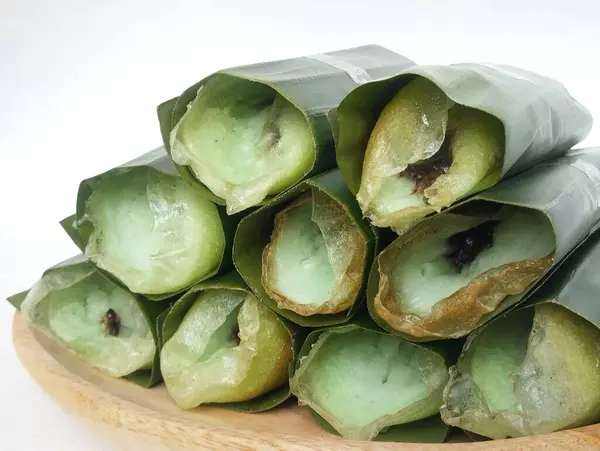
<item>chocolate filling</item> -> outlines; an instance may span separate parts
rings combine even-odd
[[[275,110],[275,115],[267,119],[263,127],[262,135],[256,146],[260,151],[265,152],[269,152],[274,150],[281,138],[281,133],[277,123],[280,108],[279,110]]]
[[[107,311],[101,321],[104,324],[106,333],[111,336],[118,336],[120,331],[120,319],[116,312],[111,308],[107,310]]]
[[[461,271],[464,266],[473,262],[479,253],[493,245],[493,235],[496,227],[500,221],[494,220],[490,220],[481,224],[450,236],[446,241],[446,252],[444,256],[449,263],[458,271]]]
[[[241,340],[239,336],[240,329],[238,324],[236,324],[234,328],[232,330],[232,336],[234,343],[235,341],[236,346],[239,346]]]
[[[280,140],[281,138],[281,134],[279,128],[274,124],[270,126],[268,131],[265,137],[266,143],[267,141],[266,147],[267,149],[272,151]]]
[[[439,176],[447,172],[452,163],[452,155],[451,151],[452,133],[447,132],[441,147],[434,155],[427,159],[408,166],[400,175],[411,180],[416,184],[412,194],[416,193],[423,195],[424,190],[432,185]]]
[[[281,138],[281,133],[278,122],[282,111],[282,104],[275,99],[272,104],[267,118],[263,127],[263,138],[265,149],[272,152]]]

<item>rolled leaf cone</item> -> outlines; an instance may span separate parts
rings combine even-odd
[[[132,291],[154,300],[162,300],[181,292],[231,266],[230,255],[231,244],[238,217],[225,215],[224,209],[200,196],[196,188],[186,183],[179,175],[163,148],[158,148],[121,166],[81,182],[78,193],[76,215],[65,219],[61,223],[69,235],[92,262],[112,275]]]
[[[20,310],[25,321],[61,346],[69,350],[96,368],[112,377],[124,377],[141,386],[149,387],[160,381],[157,323],[157,318],[169,305],[164,302],[153,302],[130,292],[100,271],[81,254],[46,270],[40,280],[28,291],[11,297],[9,301]]]
[[[551,271],[580,243],[587,237],[599,218],[598,191],[600,176],[600,148],[571,151],[566,156],[537,166],[437,215],[425,219],[401,235],[378,255],[371,271],[367,296],[369,311],[377,323],[388,331],[416,341],[462,337],[500,313],[522,301],[539,280]]]
[[[161,369],[168,392],[179,406],[186,409],[193,408],[203,404],[218,404],[231,409],[252,412],[267,410],[285,401],[290,395],[288,383],[289,370],[295,358],[296,348],[301,342],[296,330],[261,303],[246,286],[240,276],[234,272],[196,285],[178,300],[165,316],[162,330]]]
[[[190,87],[178,97],[159,105],[158,112],[164,144],[184,178],[197,184],[206,197],[215,202],[227,206],[228,213],[232,214],[262,203],[306,178],[335,166],[332,135],[325,114],[337,105],[350,91],[363,82],[391,75],[414,64],[411,60],[379,46],[369,45],[329,53],[225,69],[213,74]]]
[[[304,326],[317,327],[347,322],[358,309],[363,297],[367,278],[377,244],[374,230],[361,216],[360,211],[352,195],[348,190],[339,171],[334,170],[304,181],[273,199],[241,220],[234,239],[233,257],[236,268],[252,290],[267,306],[292,322]]]
[[[336,159],[348,185],[357,198],[363,212],[377,227],[390,227],[400,233],[422,218],[451,205],[462,198],[481,191],[517,174],[542,161],[557,157],[585,138],[591,128],[592,120],[589,112],[572,97],[561,84],[549,78],[514,67],[502,65],[457,64],[448,66],[413,66],[392,77],[363,84],[350,93],[329,116],[336,144]]]
[[[502,438],[547,433],[594,423],[600,420],[600,354],[600,304],[598,300],[600,285],[597,275],[600,262],[600,234],[596,231],[518,309],[496,319],[469,337],[457,365],[451,369],[451,378],[444,392],[444,405],[441,410],[442,416],[447,423],[491,438]]]
[[[427,418],[426,427],[416,436],[424,441],[444,441],[447,432],[437,420],[428,418],[437,414],[442,403],[442,392],[448,378],[448,358],[441,349],[409,342],[382,331],[369,321],[360,318],[351,323],[314,331],[309,334],[300,352],[290,384],[292,393],[298,398],[300,405],[305,405],[314,413],[319,422],[333,429],[344,437],[357,440],[372,440],[382,431],[382,439],[398,425],[407,425],[394,430],[397,434],[393,441],[412,440],[406,435],[412,424],[419,425],[420,420]]]

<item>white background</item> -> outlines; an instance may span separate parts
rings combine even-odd
[[[180,1],[74,0],[0,0],[0,298],[28,287],[45,268],[77,252],[58,226],[58,221],[73,211],[78,182],[161,144],[155,110],[157,103],[172,97],[202,77],[222,67],[317,53],[369,43],[379,43],[422,63],[446,63],[466,61],[489,61],[513,64],[558,78],[600,120],[600,33],[597,0],[409,1],[350,0],[334,1],[319,0],[277,1],[245,0]],[[4,450],[102,450],[106,447],[67,416],[29,379],[13,352],[10,333],[12,310],[8,304],[0,301],[0,447]],[[600,145],[600,125],[596,125],[584,145]]]

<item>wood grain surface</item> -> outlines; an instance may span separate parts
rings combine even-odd
[[[415,444],[349,441],[322,430],[305,410],[291,403],[283,407],[264,413],[246,414],[213,407],[198,408],[191,411],[181,411],[169,398],[163,385],[147,390],[126,381],[111,378],[95,370],[37,332],[30,330],[16,312],[13,323],[13,340],[18,356],[35,381],[67,411],[76,416],[116,449],[153,451],[174,450],[281,450],[301,451],[314,450],[346,451],[369,450],[421,451],[578,450],[600,450],[600,424],[546,435],[506,440],[471,443]]]

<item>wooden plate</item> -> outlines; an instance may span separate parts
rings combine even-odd
[[[182,411],[175,406],[162,386],[146,390],[126,381],[110,378],[95,370],[37,332],[30,330],[16,312],[13,323],[13,341],[20,360],[37,383],[68,411],[77,416],[117,449],[153,451],[164,450],[278,450],[305,451],[314,449],[332,451],[385,450],[417,451],[534,450],[600,450],[600,424],[546,435],[506,440],[472,443],[416,444],[348,441],[322,430],[305,410],[292,404],[264,413],[245,414],[212,407],[199,408],[192,411]]]

